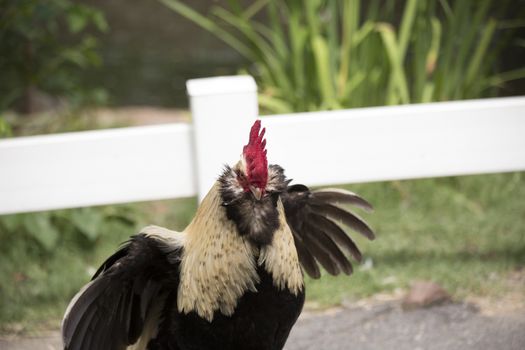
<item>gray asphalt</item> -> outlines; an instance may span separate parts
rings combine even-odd
[[[525,311],[502,315],[488,317],[481,314],[472,306],[465,304],[450,304],[424,309],[418,309],[410,311],[403,311],[397,302],[373,306],[370,310],[360,309],[344,309],[333,314],[304,318],[300,320],[292,331],[285,350],[300,350],[321,349],[334,350],[403,349],[418,350],[458,349],[467,350],[472,349],[525,350]]]
[[[475,307],[465,304],[450,304],[424,309],[418,309],[410,311],[403,311],[398,303],[390,302],[366,308],[344,308],[318,314],[307,312],[300,319],[292,331],[285,350],[307,350],[314,349],[337,350],[350,349],[354,350],[383,349],[404,349],[417,350],[458,349],[467,350],[472,349],[525,350],[525,311],[518,311],[492,316],[486,316],[478,312]],[[0,350],[49,350],[60,349],[60,338],[56,331],[47,336],[36,338],[12,339],[6,338],[0,339]]]

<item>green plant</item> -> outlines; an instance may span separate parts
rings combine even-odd
[[[2,115],[0,115],[0,138],[8,137],[11,136],[12,132],[10,124],[8,123]]]
[[[109,206],[97,208],[96,207],[34,213],[11,215],[0,217],[0,234],[5,237],[13,235],[21,235],[38,245],[42,253],[48,253],[53,252],[59,242],[60,236],[65,233],[75,237],[78,242],[86,247],[89,247],[95,244],[100,235],[108,231],[108,225],[114,229],[115,225],[120,226],[124,229],[134,227],[138,213],[125,206]]]
[[[179,0],[160,0],[168,7],[212,33],[232,47],[254,65],[248,69],[255,76],[260,90],[259,103],[263,110],[273,113],[281,113],[323,109],[331,109],[480,97],[493,93],[490,89],[509,80],[525,77],[525,68],[503,73],[497,73],[498,54],[507,42],[509,33],[504,22],[496,19],[503,16],[510,5],[510,1],[483,0],[479,2],[455,1],[452,8],[447,0],[433,0],[427,1],[405,0],[403,10],[398,7],[399,2],[374,0],[368,2],[328,0],[299,1],[295,0],[258,0],[245,8],[240,0],[228,0],[229,6],[214,5],[207,14],[200,14]],[[393,24],[399,16],[400,9],[402,13],[397,30]]]
[[[15,1],[3,0],[1,5],[0,22],[0,73],[2,77],[0,85],[0,111],[10,108],[17,102],[22,112],[31,112],[32,101],[37,93],[41,91],[56,96],[64,96],[74,103],[100,98],[103,93],[100,89],[88,91],[80,85],[78,70],[99,65],[100,58],[96,50],[98,41],[86,30],[90,27],[97,31],[106,31],[108,26],[102,13],[89,6],[67,0],[19,0]]]
[[[80,288],[91,278],[97,267],[125,241],[142,227],[152,223],[181,230],[190,222],[197,205],[196,199],[178,199],[178,200],[73,209],[45,212],[0,216],[0,294],[0,333],[27,332],[59,328],[61,318],[69,301]]]
[[[377,27],[385,46],[392,72],[387,89],[388,104],[438,101],[477,98],[496,94],[495,88],[502,85],[507,81],[525,77],[525,66],[506,72],[499,72],[499,63],[502,49],[511,42],[513,31],[509,29],[509,22],[505,17],[511,7],[516,14],[522,13],[525,9],[507,1],[482,0],[477,2],[440,0],[436,1],[425,1],[407,0],[399,30],[385,23],[379,23]],[[515,26],[524,26],[525,21],[513,22]]]
[[[30,321],[35,325],[43,325],[50,319],[54,320],[59,319],[69,298],[89,279],[95,265],[99,264],[101,259],[108,254],[137,230],[141,217],[138,211],[131,205],[124,206],[109,206],[1,216],[0,221],[0,238],[3,242],[0,248],[0,334],[10,324],[22,320]],[[51,327],[57,327],[56,322]]]

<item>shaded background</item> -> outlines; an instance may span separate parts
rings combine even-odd
[[[176,107],[187,107],[188,101],[185,90],[185,81],[193,78],[235,74],[242,68],[250,67],[250,63],[222,41],[202,28],[168,9],[158,1],[126,0],[105,1],[101,0],[89,0],[84,2],[103,11],[111,28],[109,33],[100,35],[100,50],[104,65],[101,69],[90,70],[85,76],[86,83],[92,86],[104,86],[108,91],[113,105],[154,105]],[[525,38],[525,28],[521,27],[514,31],[513,45],[506,45],[497,63],[499,71],[506,71],[522,67],[525,56],[525,45],[515,43],[516,40]],[[498,95],[505,96],[523,95],[525,89],[525,78],[508,82]],[[226,6],[227,1],[195,0],[187,3],[193,8],[202,13],[208,13],[211,4]],[[504,18],[519,19],[523,14],[524,0],[514,0]],[[403,1],[398,0],[393,25],[399,25],[404,5]],[[257,16],[263,22],[269,21],[263,13]],[[365,15],[365,3],[360,11]],[[252,1],[243,1],[248,5]]]
[[[100,51],[104,64],[103,69],[86,72],[86,83],[92,86],[102,85],[108,90],[113,105],[149,105],[187,107],[188,103],[185,87],[186,81],[193,78],[235,74],[246,62],[233,50],[214,36],[169,9],[158,1],[130,0],[105,1],[101,0],[84,1],[98,8],[104,12],[111,30],[107,35],[100,35]],[[192,7],[200,11],[206,11],[210,5],[210,1],[197,0],[190,3]]]

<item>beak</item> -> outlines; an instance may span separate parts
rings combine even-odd
[[[254,196],[257,200],[260,200],[262,196],[262,192],[260,188],[252,186],[250,186],[250,190]]]

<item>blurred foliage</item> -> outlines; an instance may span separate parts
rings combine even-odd
[[[80,285],[88,281],[93,271],[90,267],[94,259],[101,259],[96,252],[109,245],[112,249],[136,231],[140,214],[130,206],[107,206],[109,207],[87,208],[1,216],[0,221],[0,238],[3,243],[0,249],[1,258],[0,279],[0,331],[3,323],[11,323],[24,318],[39,324],[48,318],[57,319],[64,306],[64,301],[71,296]]]
[[[68,0],[26,0],[8,1],[0,0],[0,77],[0,137],[25,134],[28,129],[38,129],[39,133],[73,131],[89,128],[89,114],[85,107],[90,104],[103,102],[107,98],[103,89],[86,89],[80,82],[80,70],[97,66],[101,63],[97,50],[97,41],[91,33],[106,31],[108,26],[102,13],[88,6]],[[91,260],[99,256],[91,256],[110,242],[112,249],[135,231],[141,214],[132,205],[76,209],[0,216],[0,238],[3,243],[0,249],[0,319],[2,323],[15,321],[22,318],[33,320],[57,317],[57,302],[63,308],[62,302],[87,280],[91,271],[86,268]],[[42,96],[48,99],[53,96],[65,99],[66,107],[52,112],[20,118],[18,114],[5,111],[16,107],[23,112],[32,112],[32,100]]]
[[[196,199],[177,199],[177,200],[84,208],[0,216],[0,239],[3,243],[0,247],[0,333],[24,333],[48,329],[55,329],[59,327],[60,321],[68,302],[74,295],[91,277],[101,263],[125,241],[142,227],[154,223],[181,230],[188,224],[195,210],[197,203]]]
[[[10,137],[12,134],[12,132],[11,125],[8,123],[3,115],[0,115],[0,138]]]
[[[59,241],[60,235],[67,231],[74,236],[78,236],[79,241],[87,248],[95,244],[102,233],[107,232],[108,226],[115,227],[129,228],[135,225],[134,217],[138,216],[138,213],[125,206],[113,207],[112,206],[99,208],[83,208],[68,210],[12,215],[2,216],[0,222],[0,234],[5,236],[3,237],[20,235],[30,240],[31,244],[38,243],[39,249],[44,253],[50,253],[54,251]]]
[[[517,4],[509,0],[454,1],[442,0],[419,1],[415,0],[398,1],[322,0],[303,1],[295,0],[258,0],[245,7],[242,0],[229,0],[227,5],[216,4],[205,14],[198,13],[181,0],[159,0],[168,7],[212,33],[232,47],[254,65],[248,71],[255,76],[260,90],[259,103],[264,111],[277,113],[436,101],[474,98],[492,95],[495,88],[510,80],[525,77],[525,67],[505,72],[498,72],[498,57],[511,38],[512,29],[524,25],[518,14],[524,14],[524,8],[514,8]],[[517,21],[500,20],[510,11],[511,7]]]
[[[0,77],[0,112],[17,104],[22,112],[32,112],[31,104],[36,94],[45,93],[54,96],[66,97],[69,104],[77,105],[87,102],[97,102],[106,98],[104,91],[100,89],[86,90],[80,85],[79,70],[94,66],[100,65],[101,61],[97,51],[97,40],[89,31],[106,31],[108,26],[102,13],[86,5],[68,0],[0,0]]]
[[[80,106],[69,106],[65,108],[57,110],[51,110],[47,112],[35,113],[25,116],[22,119],[19,114],[11,112],[4,113],[4,118],[0,117],[0,137],[8,137],[12,136],[16,137],[81,131],[125,127],[130,125],[125,121],[108,119],[107,121],[97,117],[97,109],[92,105],[82,105]],[[5,132],[2,136],[2,121],[5,128]]]

